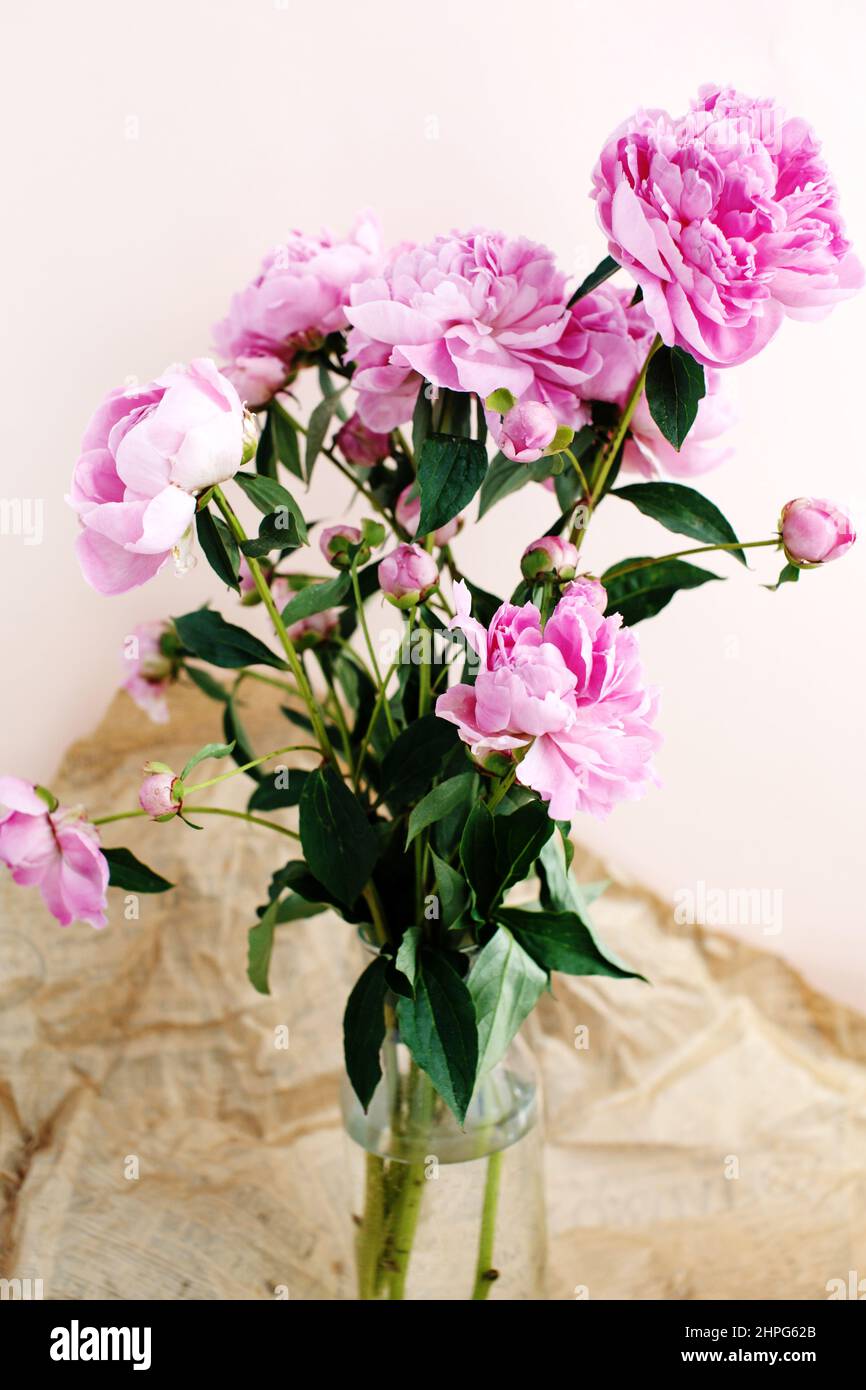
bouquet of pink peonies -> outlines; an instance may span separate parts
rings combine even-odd
[[[478,228],[384,251],[375,219],[362,216],[346,240],[293,234],[269,255],[213,332],[220,367],[204,357],[104,399],[86,429],[68,500],[80,518],[79,556],[85,579],[102,594],[122,594],[198,548],[236,609],[231,620],[210,606],[140,628],[128,693],[156,721],[168,719],[168,687],[190,679],[216,706],[222,731],[177,769],[151,761],[135,808],[89,818],[40,786],[0,777],[0,858],[20,885],[36,885],[59,923],[107,924],[107,888],[160,893],[171,886],[127,849],[104,845],[102,828],[136,815],[181,827],[216,813],[291,839],[291,854],[266,886],[249,938],[249,981],[265,993],[274,934],[285,923],[331,909],[356,926],[369,959],[345,1007],[346,1125],[364,1159],[356,1237],[360,1297],[403,1299],[424,1211],[430,1155],[480,1171],[468,1297],[487,1298],[496,1280],[497,1218],[508,1187],[502,1157],[525,1137],[534,1117],[532,1084],[513,1057],[517,1032],[556,972],[637,978],[598,941],[588,913],[593,891],[572,880],[570,830],[581,813],[601,817],[653,787],[658,695],[643,673],[634,628],[685,591],[719,578],[692,558],[712,551],[745,566],[748,547],[776,547],[785,557],[775,588],[845,553],[856,537],[845,512],[819,497],[790,500],[766,536],[743,542],[717,507],[687,482],[727,457],[724,371],[764,349],[786,317],[818,317],[862,286],[864,274],[845,237],[834,184],[808,124],[729,89],[704,88],[684,118],[641,110],[607,140],[591,186],[609,254],[576,289],[543,245]],[[496,596],[459,571],[451,544],[477,494],[479,516],[530,482],[553,493],[549,531],[530,542]],[[663,557],[616,557],[599,575],[582,568],[581,551],[595,513],[610,495],[631,504],[682,539]],[[358,490],[363,517],[323,528],[317,542],[334,575],[324,580],[298,567],[310,538],[300,494],[324,465]],[[277,687],[293,731],[280,748],[254,753],[238,718],[236,690],[249,677]],[[249,806],[242,813],[199,802],[203,791],[235,775],[250,778]],[[390,603],[397,630],[389,661],[370,637],[367,608]],[[302,424],[293,392],[302,374],[319,382],[319,402]],[[241,622],[249,605],[264,605],[272,637],[264,642]],[[201,763],[231,760],[231,770],[202,778]]]

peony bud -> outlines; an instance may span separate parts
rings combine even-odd
[[[408,609],[423,601],[438,584],[438,571],[434,560],[420,545],[403,543],[382,560],[378,568],[378,578],[381,589],[386,598],[398,608]]]
[[[787,560],[797,567],[810,568],[841,557],[854,543],[856,536],[851,520],[845,512],[826,499],[803,497],[788,502],[783,509],[780,522],[781,537]]]
[[[330,609],[298,620],[287,628],[288,635],[299,652],[320,645],[328,640],[339,626],[340,614],[336,609]]]
[[[389,455],[390,449],[390,435],[376,432],[367,428],[355,412],[338,432],[335,438],[335,443],[349,463],[362,467],[371,467]]]
[[[336,525],[325,529],[321,534],[319,541],[321,551],[325,559],[337,569],[348,569],[352,562],[350,551],[362,543],[362,533],[358,528],[348,525]],[[357,554],[357,562],[363,565],[370,557],[370,547],[365,545]]]
[[[587,602],[600,613],[604,614],[607,604],[607,591],[600,581],[587,574],[579,576],[566,585],[562,592],[562,597],[575,597],[580,598]]]
[[[154,771],[142,783],[139,793],[139,803],[142,808],[152,819],[157,820],[177,815],[181,811],[182,800],[175,790],[179,780],[173,770]]]
[[[517,405],[503,417],[498,442],[503,453],[512,460],[529,464],[540,459],[557,434],[557,421],[550,408],[538,401]]]
[[[532,542],[525,550],[521,562],[521,572],[529,582],[546,574],[561,580],[573,579],[578,563],[578,552],[574,544],[554,536],[544,536]]]
[[[395,514],[397,522],[412,536],[416,533],[420,517],[421,507],[420,494],[416,484],[412,483],[401,492],[396,503]],[[448,522],[433,533],[435,545],[442,546],[448,544],[458,532],[462,523],[462,518],[458,517]]]

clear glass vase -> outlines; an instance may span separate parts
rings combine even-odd
[[[359,1299],[456,1300],[482,1299],[527,1300],[543,1298],[546,1240],[538,1084],[534,1060],[523,1040],[516,1039],[500,1063],[479,1079],[462,1128],[426,1075],[415,1065],[395,1026],[387,1031],[381,1058],[383,1076],[365,1115],[346,1077],[341,1098],[348,1146]]]

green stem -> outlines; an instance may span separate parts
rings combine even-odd
[[[377,1274],[383,1244],[385,1209],[385,1161],[379,1155],[367,1153],[365,1157],[365,1202],[362,1220],[357,1240],[357,1259],[359,1300],[370,1300],[376,1297]]]
[[[390,1237],[389,1257],[393,1267],[389,1277],[389,1300],[404,1300],[409,1263],[417,1225],[421,1201],[426,1180],[425,1163],[422,1159],[402,1165],[400,1187],[394,1206]],[[414,1146],[427,1132],[433,1109],[434,1093],[431,1080],[412,1062],[415,1084],[412,1097],[409,1143]]]
[[[566,448],[562,451],[571,462],[581,484],[584,499],[588,499],[590,495],[590,489],[583,468],[571,449]]]
[[[315,753],[319,751],[316,746],[308,745],[291,745],[274,750],[207,781],[190,786],[185,786],[184,795],[196,792],[230,779],[282,754],[301,751]]]
[[[296,832],[275,822],[242,811],[225,808],[184,805],[183,811],[198,815],[220,815],[240,819],[255,825],[273,830],[296,840],[300,838]],[[143,810],[138,810],[116,813],[96,819],[91,822],[94,826],[100,826],[128,819],[145,817],[149,814]]]
[[[516,764],[508,773],[505,777],[501,779],[491,795],[487,803],[488,809],[492,811],[499,804],[515,781],[517,770]]]
[[[661,344],[660,336],[656,335],[641,370],[623,409],[614,435],[602,457],[600,465],[594,472],[593,484],[590,499],[591,508],[595,507],[603,490],[605,482],[622,444],[635,409],[643,392],[649,363]]]
[[[378,692],[366,731],[362,740],[354,770],[354,774],[356,779],[360,776],[374,727],[379,716],[383,703],[387,698],[386,693],[387,685],[396,670],[398,664],[396,659],[391,665],[385,676],[384,681]]]
[[[308,680],[302,663],[274,601],[273,596],[257,559],[247,556],[249,568],[257,591],[269,615],[301,695],[307,707],[316,737],[324,759],[331,761],[334,756],[320,708]],[[214,498],[236,540],[242,545],[248,538],[241,523],[221,489],[218,485],[214,490]]]
[[[472,1300],[484,1300],[488,1297],[492,1284],[498,1276],[492,1265],[496,1218],[502,1165],[502,1150],[489,1154],[484,1193],[475,1282],[472,1294]]]
[[[726,551],[771,546],[778,547],[781,543],[781,539],[777,536],[770,539],[752,542],[735,542],[695,547],[656,557],[649,557],[611,571],[605,576],[605,583],[629,573],[660,563],[685,556],[707,553],[715,551]]]
[[[353,562],[351,569],[351,581],[360,623],[376,682],[381,693],[384,689],[380,670],[367,623],[363,600],[360,591],[360,587],[356,567]],[[397,732],[389,704],[385,700],[384,711],[391,738],[396,740]]]
[[[296,696],[300,696],[300,691],[293,685],[286,681],[282,681],[278,679],[256,672],[249,668],[245,668],[242,674],[245,679],[251,679]]]

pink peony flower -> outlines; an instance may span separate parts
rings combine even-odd
[[[353,328],[347,340],[347,357],[357,363],[353,384],[359,389],[358,412],[371,429],[392,429],[410,419],[421,380],[459,392],[476,392],[483,400],[496,389],[507,388],[519,402],[539,402],[550,407],[558,424],[576,427],[586,416],[574,389],[600,367],[600,360],[567,308],[566,275],[556,268],[551,251],[523,238],[507,239],[502,233],[477,230],[440,236],[423,246],[399,249],[379,277],[353,286],[346,314]],[[498,417],[488,417],[496,437]]]
[[[679,452],[666,440],[651,417],[645,394],[641,396],[631,421],[630,436],[625,443],[622,466],[624,470],[639,473],[650,479],[665,474],[675,478],[686,478],[700,475],[728,461],[734,453],[733,447],[723,439],[736,419],[736,411],[722,384],[722,372],[707,369],[706,374],[706,395],[699,403],[695,422]]]
[[[619,801],[638,799],[656,779],[651,758],[661,739],[652,726],[657,710],[657,693],[645,685],[634,634],[622,628],[620,614],[605,619],[581,593],[561,598],[543,631],[536,606],[502,604],[487,630],[470,616],[470,596],[462,581],[455,588],[457,614],[450,625],[462,628],[481,663],[474,685],[457,684],[437,699],[436,714],[454,723],[475,757],[527,749],[517,767],[517,782],[539,793],[553,818],[569,820],[582,811],[603,819]]]
[[[382,259],[380,228],[374,217],[367,212],[357,219],[347,239],[340,241],[325,231],[320,237],[308,237],[296,231],[264,258],[258,275],[231,299],[228,316],[213,328],[217,352],[227,364],[224,371],[250,407],[262,407],[289,380],[297,351],[315,349],[328,334],[346,328],[344,309],[352,283],[378,273]]]
[[[415,536],[420,518],[421,507],[420,494],[415,483],[408,485],[399,495],[395,509],[396,520],[410,536]],[[456,517],[434,532],[434,543],[440,547],[448,544],[457,534],[462,523],[462,517]]]
[[[111,392],[89,423],[74,471],[69,503],[77,511],[84,529],[76,544],[85,579],[101,593],[114,595],[141,585],[158,572],[172,551],[177,554],[193,523],[196,494],[233,476],[241,462],[245,445],[244,411],[233,385],[218,373],[210,359],[197,359],[188,366],[173,366],[148,386]]]
[[[78,919],[98,928],[106,925],[106,893],[109,876],[108,865],[100,849],[97,829],[84,819],[81,809],[68,809],[55,805],[53,810],[33,785],[14,777],[0,777],[0,827],[0,862],[7,865],[16,884],[38,886],[47,907],[63,927]]]
[[[182,802],[175,792],[175,785],[179,779],[173,771],[155,771],[144,780],[139,790],[139,805],[153,819],[176,814],[181,810]]]
[[[343,425],[335,437],[335,443],[349,463],[362,467],[371,467],[388,456],[390,449],[390,438],[388,434],[368,429],[356,411]]]
[[[401,543],[380,562],[378,569],[379,585],[385,597],[399,608],[409,608],[424,600],[437,585],[439,578],[436,564],[431,555],[418,544]]]
[[[556,434],[558,423],[550,408],[538,401],[515,405],[493,428],[501,451],[511,460],[528,464],[540,459]]]
[[[785,316],[815,318],[861,287],[865,276],[845,237],[837,191],[811,128],[799,118],[787,119],[772,100],[757,101],[729,89],[704,86],[689,115],[676,122],[664,111],[640,111],[610,136],[595,170],[593,194],[611,253],[642,286],[647,311],[664,343],[682,347],[707,366],[731,366],[749,359],[769,342]]]
[[[563,597],[576,597],[582,599],[593,607],[600,613],[604,613],[607,603],[607,591],[600,581],[587,574],[578,576],[563,588]]]
[[[599,365],[593,374],[579,387],[579,394],[585,399],[624,404],[646,359],[656,331],[642,302],[633,306],[634,287],[619,287],[606,282],[576,302],[571,311],[575,323],[587,337],[589,346],[597,356]]]
[[[552,575],[560,579],[572,579],[578,566],[578,551],[574,544],[559,537],[546,535],[530,543],[522,554],[521,571],[526,579],[532,580],[544,575]]]
[[[169,716],[166,694],[176,675],[176,665],[163,649],[162,638],[172,632],[172,625],[162,619],[136,626],[131,635],[132,641],[124,643],[124,658],[132,667],[132,672],[122,687],[154,723],[167,723]]]
[[[847,513],[826,499],[802,497],[788,502],[782,510],[780,528],[784,550],[789,562],[799,567],[813,567],[839,558],[849,550],[857,537],[851,520]]]

